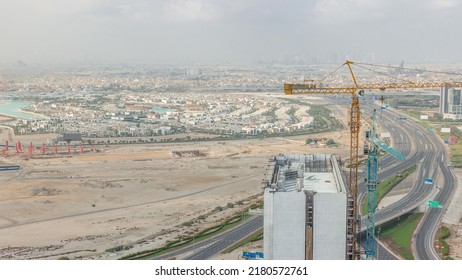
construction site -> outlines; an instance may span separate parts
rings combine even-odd
[[[264,243],[265,259],[378,259],[377,226],[409,213],[423,212],[432,229],[429,239],[416,234],[419,252],[414,252],[419,259],[438,259],[432,245],[421,243],[435,238],[437,225],[443,214],[444,203],[450,203],[455,187],[454,176],[445,161],[446,149],[438,138],[413,122],[398,122],[408,119],[401,113],[384,105],[385,97],[365,99],[366,91],[398,90],[445,88],[462,86],[462,82],[452,81],[359,83],[351,66],[357,66],[368,72],[371,66],[388,67],[348,61],[320,81],[283,85],[287,102],[310,102],[310,97],[292,95],[348,95],[352,101],[327,99],[345,128],[334,131],[310,134],[309,142],[306,136],[274,137],[226,141],[191,141],[175,143],[157,143],[84,145],[82,139],[72,134],[60,136],[52,145],[36,145],[20,136],[12,141],[10,132],[3,131],[6,140],[2,153],[4,170],[0,173],[2,205],[0,220],[0,231],[5,237],[0,248],[0,259],[69,257],[76,258],[106,259],[121,257],[112,248],[123,248],[125,254],[151,249],[217,224],[247,205],[264,199]],[[379,213],[377,206],[377,190],[380,176],[392,176],[413,165],[420,173],[407,195]],[[354,86],[324,87],[322,82],[343,66],[351,77]],[[390,129],[383,131],[396,140],[384,141],[379,135],[377,109]],[[433,184],[433,178],[440,175],[429,170],[439,170],[442,175],[437,182],[445,188]],[[336,146],[328,147],[325,141],[317,139],[335,139]],[[360,101],[369,101],[367,112],[361,111]],[[379,155],[387,168],[379,170]],[[361,213],[359,204],[365,200],[365,211]],[[261,179],[266,170],[262,192]],[[433,188],[421,188],[425,184],[431,184]],[[29,143],[26,149],[20,142]],[[418,231],[425,227],[419,223]]]
[[[70,154],[67,145],[58,146],[58,153],[55,154],[54,145],[46,146],[44,156],[40,144],[35,145],[32,153],[28,148],[16,149],[18,141],[29,143],[27,136],[15,136],[13,141],[9,141],[8,156],[0,159],[3,166],[20,166],[18,170],[0,171],[1,191],[0,233],[3,237],[0,246],[0,259],[57,259],[61,257],[91,259],[117,259],[123,255],[161,246],[169,240],[192,233],[220,222],[241,208],[255,201],[255,195],[262,194],[261,181],[268,159],[272,155],[282,153],[288,148],[295,152],[304,153],[308,150],[317,151],[319,147],[306,145],[304,136],[292,137],[288,139],[276,138],[228,141],[214,141],[187,143],[109,145],[77,145],[70,145]],[[332,153],[342,154],[342,147],[347,144],[348,135],[344,130],[322,134],[339,142],[339,147],[326,148]],[[57,135],[38,135],[33,138],[34,143],[46,143],[46,139],[56,139]],[[128,249],[119,254],[105,251],[118,246],[124,246]],[[199,223],[188,224],[199,216],[203,216]],[[222,211],[209,215],[216,207],[223,207]],[[8,130],[3,128],[2,135],[8,140]],[[235,203],[234,209],[225,207],[230,201]]]

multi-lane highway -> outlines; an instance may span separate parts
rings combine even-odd
[[[430,142],[423,143],[416,143],[416,139],[421,139],[418,141],[426,141],[422,134],[417,138],[415,133],[422,133],[421,128],[410,122],[403,120],[397,120],[398,113],[394,112],[382,111],[380,119],[382,127],[390,132],[393,139],[394,148],[402,152],[406,157],[406,161],[402,162],[388,155],[382,158],[379,162],[380,167],[379,174],[379,182],[422,161],[427,156],[432,154]],[[417,198],[416,194],[423,196],[428,195],[430,188],[423,190],[418,190],[414,187],[412,191],[401,200],[377,211],[376,216],[376,226],[400,216],[416,208],[420,203]],[[377,253],[378,251],[377,259],[396,259],[396,256],[392,254],[378,243]],[[417,178],[426,178],[426,175],[430,169],[423,167],[420,163],[417,172]],[[368,192],[364,183],[359,186],[359,198],[362,199]],[[413,205],[412,209],[406,209],[412,201],[416,201]],[[362,230],[365,230],[365,219],[363,219]],[[427,146],[427,150],[419,148],[423,146]],[[417,182],[415,186],[424,185]]]
[[[230,230],[208,239],[197,242],[193,242],[193,244],[186,247],[167,254],[162,255],[153,259],[170,259],[180,255],[185,254],[184,259],[191,260],[204,260],[222,251],[263,227],[263,216],[261,215],[250,217],[245,223],[239,225]]]
[[[249,235],[261,228],[263,221],[263,216],[259,215],[260,216],[253,217],[249,222],[245,223],[242,227],[238,227],[226,232],[218,237],[214,243],[205,246],[205,248],[191,255],[186,258],[188,260],[203,260],[209,258],[217,253],[222,251]]]
[[[435,235],[440,223],[445,210],[445,208],[429,208],[424,217],[425,218],[416,232],[414,242],[414,254],[417,259],[438,259],[439,257],[434,248],[434,243]],[[444,184],[438,189],[440,190],[434,199],[444,206],[448,206],[454,191],[455,185],[455,178],[453,173],[446,165],[444,149],[443,144],[433,135],[431,135],[436,145],[437,151],[435,160],[437,163],[437,167],[444,180]]]
[[[452,195],[455,182],[454,177],[450,169],[446,166],[445,157],[444,146],[437,138],[433,132],[425,130],[413,122],[400,120],[401,124],[391,128],[390,129],[396,141],[396,134],[401,135],[405,134],[404,139],[411,139],[411,146],[401,151],[409,157],[407,161],[381,173],[382,177],[387,177],[390,170],[402,170],[420,161],[414,186],[410,192],[400,200],[384,208],[377,211],[377,215],[376,226],[414,210],[420,206],[425,206],[429,199],[435,199],[444,205],[448,204]],[[413,246],[415,259],[437,259],[438,257],[433,247],[433,242],[437,228],[441,220],[444,209],[439,208],[435,209],[427,209],[422,222],[416,233]],[[424,183],[425,178],[433,178],[435,182],[439,176],[442,176],[444,183],[444,187],[437,189],[432,185],[428,185]],[[391,116],[388,112],[384,114],[386,118],[394,117],[395,118],[401,114],[397,111],[393,110]],[[403,149],[403,145],[395,145],[399,149]]]

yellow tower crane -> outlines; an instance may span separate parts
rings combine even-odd
[[[329,76],[341,68],[346,65],[348,69],[354,84],[352,87],[323,87],[320,83],[316,83],[312,80],[307,80],[302,84],[284,84],[284,90],[285,94],[347,94],[352,96],[350,115],[350,159],[347,206],[347,259],[354,260],[359,258],[359,251],[356,244],[357,230],[357,226],[359,219],[357,211],[358,179],[358,158],[359,142],[360,120],[360,108],[359,97],[364,95],[365,90],[378,90],[383,91],[387,89],[414,89],[423,88],[462,87],[462,82],[414,82],[398,79],[402,82],[392,83],[368,83],[362,84],[358,83],[351,66],[354,65],[364,69],[394,78],[386,74],[365,68],[365,66],[385,67],[390,68],[405,69],[423,72],[430,72],[444,74],[456,74],[454,73],[431,71],[418,69],[400,68],[388,66],[354,62],[348,60],[327,76]]]

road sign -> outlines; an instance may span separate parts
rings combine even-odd
[[[432,200],[428,201],[428,206],[431,208],[439,208],[440,206],[438,201],[430,201]]]
[[[432,178],[429,178],[425,179],[425,184],[431,184],[429,185],[433,184],[433,179]]]
[[[256,253],[250,252],[245,252],[244,250],[242,257],[248,259],[256,259]]]
[[[264,255],[263,252],[258,252],[254,253],[256,254],[256,259],[264,259]]]
[[[432,127],[428,127],[428,131],[433,131],[433,128]]]

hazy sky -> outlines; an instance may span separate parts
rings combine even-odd
[[[0,64],[20,60],[29,63],[115,62],[142,63],[252,63],[258,60],[280,60],[285,56],[297,56],[328,58],[337,53],[343,61],[344,53],[356,58],[373,54],[378,60],[435,61],[462,60],[462,0],[247,0],[23,0],[0,0]]]

